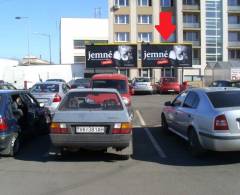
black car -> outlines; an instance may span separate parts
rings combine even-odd
[[[209,87],[232,87],[231,82],[226,80],[215,80],[217,81],[213,81],[210,85]]]
[[[79,79],[71,80],[69,83],[71,89],[80,88],[88,88],[90,85],[90,79],[86,78],[81,78]]]
[[[0,154],[4,155],[13,156],[18,152],[21,141],[26,140],[23,138],[27,138],[38,135],[49,133],[49,129],[51,120],[49,110],[38,103],[34,97],[27,91],[15,90],[0,90]]]

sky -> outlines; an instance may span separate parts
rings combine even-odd
[[[42,56],[43,59],[49,60],[49,44],[47,36],[42,36],[35,33],[41,33],[50,34],[52,44],[52,61],[55,63],[59,63],[60,48],[59,47],[60,44],[59,27],[61,17],[70,17],[93,18],[95,8],[101,7],[102,18],[107,18],[107,0],[36,0],[0,0],[0,58],[13,58],[20,59],[27,55],[28,55],[28,35],[29,33],[30,54],[38,57]],[[14,18],[19,16],[28,18],[18,20]]]

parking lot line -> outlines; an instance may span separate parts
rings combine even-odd
[[[145,131],[149,138],[152,143],[152,144],[160,157],[163,158],[167,158],[167,157],[163,150],[159,145],[156,140],[153,136],[149,129],[150,128],[145,127],[146,125],[146,124],[139,110],[136,110],[136,113],[140,121],[142,126],[143,126]]]

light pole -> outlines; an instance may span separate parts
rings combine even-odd
[[[20,20],[25,19],[29,22],[27,22],[28,24],[28,37],[27,35],[28,39],[27,37],[28,52],[28,64],[30,64],[30,18],[28,17],[24,17],[19,16],[15,17],[16,20]]]
[[[34,32],[34,34],[42,36],[48,37],[49,45],[49,62],[51,65],[52,60],[51,51],[51,35],[49,34],[44,33]]]

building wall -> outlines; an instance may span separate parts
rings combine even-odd
[[[60,42],[61,47],[60,52],[60,63],[63,64],[73,64],[74,62],[74,56],[85,56],[85,49],[74,49],[73,41],[76,40],[91,40],[108,41],[109,30],[108,27],[108,19],[104,19],[82,18],[61,18],[61,24],[60,29],[61,33]]]
[[[207,62],[206,55],[207,57],[206,47],[207,43],[206,37],[208,32],[206,32],[207,13],[207,9],[208,3],[212,3],[214,0],[205,1],[199,0],[199,4],[193,5],[184,5],[182,0],[173,0],[174,6],[169,8],[161,7],[160,4],[161,0],[152,0],[152,6],[148,7],[141,7],[137,6],[137,0],[129,0],[129,7],[119,7],[115,10],[111,9],[114,5],[114,0],[108,0],[109,8],[109,26],[110,30],[109,41],[110,43],[114,43],[114,36],[115,32],[129,32],[131,36],[130,37],[130,43],[137,43],[138,36],[138,32],[153,32],[153,38],[152,43],[161,43],[160,34],[155,30],[154,26],[159,24],[159,11],[172,11],[175,17],[177,29],[176,30],[176,42],[181,43],[192,43],[193,47],[193,51],[200,53],[197,59],[193,59],[193,68],[190,72],[189,70],[184,71],[184,75],[196,75],[198,74],[203,75]],[[221,19],[221,26],[218,27],[222,29],[222,35],[220,35],[222,39],[221,47],[222,59],[224,61],[232,60],[228,58],[229,49],[235,49],[240,51],[240,40],[236,43],[229,43],[228,36],[229,31],[236,31],[240,32],[240,23],[234,26],[232,25],[229,29],[228,19],[229,15],[238,15],[240,18],[240,5],[229,6],[228,1],[226,0],[215,0],[216,4],[220,2],[222,4],[220,12],[222,13],[220,17]],[[129,14],[130,18],[130,23],[123,25],[113,23],[115,15],[119,15],[120,14]],[[137,24],[137,18],[138,14],[147,14],[152,15],[152,24],[145,25]],[[197,33],[199,37],[197,41],[184,41],[184,35],[190,32]],[[184,21],[184,15],[193,15],[198,17],[198,22],[194,23]],[[133,73],[129,76],[135,75],[134,76],[139,75],[141,71],[132,70]],[[155,71],[153,75],[158,75],[159,78],[162,74],[161,71]],[[141,60],[138,60],[138,68],[142,69],[141,68]],[[140,49],[140,43],[138,43],[138,49]],[[178,72],[179,76],[181,73],[181,69]]]

